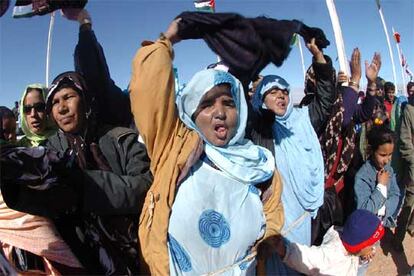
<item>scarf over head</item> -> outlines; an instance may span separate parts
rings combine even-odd
[[[31,84],[26,87],[23,93],[21,100],[21,103],[19,107],[20,123],[22,130],[25,135],[20,142],[23,146],[33,147],[38,146],[49,137],[56,133],[56,129],[54,123],[47,117],[45,118],[46,122],[45,129],[42,134],[37,134],[33,133],[27,123],[26,117],[24,111],[24,102],[28,92],[32,89],[36,89],[41,91],[41,95],[46,104],[47,88],[40,84]]]
[[[274,171],[275,165],[273,156],[270,151],[262,147],[254,145],[251,141],[244,138],[247,119],[247,106],[241,84],[236,78],[229,73],[212,69],[207,69],[196,73],[183,90],[179,91],[176,100],[180,119],[187,127],[196,131],[203,139],[205,143],[205,152],[207,156],[216,166],[230,177],[246,184],[254,184],[263,182],[272,177]],[[228,83],[231,87],[231,94],[235,103],[238,115],[238,123],[236,132],[227,145],[223,147],[218,147],[209,143],[191,118],[198,106],[203,96],[215,86],[224,83]]]
[[[94,98],[91,98],[87,91],[87,86],[85,81],[82,75],[74,71],[68,71],[58,75],[52,82],[52,84],[50,85],[48,94],[46,98],[46,109],[49,114],[52,108],[52,101],[55,94],[59,91],[62,86],[67,85],[72,88],[77,92],[78,92],[80,96],[83,100],[85,107],[85,111],[88,119],[91,112],[92,104],[94,102]]]
[[[310,120],[308,108],[294,108],[291,99],[290,100],[286,112],[283,116],[275,116],[275,122],[273,126],[273,132],[275,143],[275,158],[277,167],[283,177],[284,185],[291,185],[295,193],[297,199],[305,210],[315,216],[318,209],[323,203],[324,183],[324,166],[322,154],[319,141]],[[263,108],[263,96],[270,90],[274,88],[285,89],[289,89],[288,83],[281,77],[274,75],[270,75],[264,77],[261,83],[260,83],[252,100],[253,110],[256,112]]]
[[[86,121],[84,123],[85,125],[81,132],[76,134],[66,133],[61,130],[68,141],[69,147],[71,149],[76,153],[78,166],[82,169],[97,169],[107,171],[112,171],[107,161],[99,148],[97,140],[97,134],[98,130],[96,116],[96,104],[94,96],[89,93],[84,79],[82,75],[76,72],[68,71],[57,76],[53,81],[47,97],[47,109],[49,113],[51,109],[53,97],[55,93],[59,91],[61,87],[68,86],[74,89],[81,97],[84,108]]]

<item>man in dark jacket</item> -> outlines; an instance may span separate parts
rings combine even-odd
[[[149,168],[149,160],[144,146],[137,141],[137,133],[127,128],[100,125],[95,117],[94,98],[89,95],[82,76],[75,72],[66,72],[56,77],[51,86],[47,100],[47,109],[59,128],[58,132],[48,140],[47,147],[61,153],[69,153],[75,156],[76,169],[68,175],[79,197],[76,206],[71,206],[72,210],[68,208],[65,215],[60,215],[55,221],[57,227],[64,240],[68,243],[72,250],[88,271],[94,274],[136,274],[138,270],[138,253],[137,234],[138,220],[144,197],[152,181],[152,177]]]

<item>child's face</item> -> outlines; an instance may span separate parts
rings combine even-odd
[[[9,142],[15,142],[16,140],[16,120],[13,118],[9,118],[7,117],[2,119],[3,129],[4,138]]]
[[[392,155],[394,148],[394,144],[392,143],[387,143],[379,146],[375,151],[373,155],[373,159],[376,169],[379,170],[383,169],[387,163],[388,164],[391,160]]]

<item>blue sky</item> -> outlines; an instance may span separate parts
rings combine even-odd
[[[121,88],[126,88],[130,78],[132,59],[142,40],[157,38],[160,32],[165,31],[172,19],[181,12],[194,9],[192,0],[89,0],[87,8],[92,17],[94,30],[104,49],[112,77]],[[45,83],[46,51],[48,29],[50,16],[39,16],[28,19],[12,19],[12,7],[0,20],[0,104],[12,107],[15,100],[19,100],[22,92],[27,84],[36,82]],[[360,47],[362,59],[371,59],[376,50],[382,54],[382,66],[380,74],[386,80],[393,80],[391,64],[385,37],[376,5],[374,0],[335,0],[336,7],[341,25],[348,59],[354,47]],[[301,19],[306,25],[322,28],[332,44],[325,51],[334,61],[334,66],[339,69],[332,26],[324,0],[216,0],[216,12],[236,12],[249,17],[264,15],[278,19]],[[411,69],[414,70],[414,0],[382,0],[381,4],[389,30],[393,27],[401,34],[401,45]],[[78,39],[78,23],[62,18],[59,12],[56,16],[53,38],[50,79],[64,71],[73,70],[73,51]],[[202,40],[190,40],[181,42],[175,46],[176,57],[174,62],[179,71],[180,81],[187,82],[194,73],[216,60],[215,55],[208,48]],[[295,91],[300,91],[303,84],[303,78],[298,47],[295,47],[282,67],[269,66],[264,70],[265,74],[277,74],[285,77]],[[396,66],[397,80],[401,83],[401,70],[398,64],[398,56],[393,39],[392,44]],[[304,49],[306,67],[310,64],[311,55]],[[295,92],[295,98],[301,98],[301,92]]]

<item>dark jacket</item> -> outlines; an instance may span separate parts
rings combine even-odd
[[[74,54],[75,70],[83,76],[88,87],[88,93],[93,94],[97,102],[98,111],[98,115],[100,122],[115,126],[122,126],[129,127],[132,121],[132,116],[129,97],[129,94],[122,91],[111,78],[103,49],[99,43],[90,24],[84,24],[80,26],[78,43],[76,46]]]
[[[69,245],[75,254],[90,273],[94,273],[110,275],[117,274],[136,274],[138,270],[138,220],[146,193],[152,183],[152,176],[149,170],[149,160],[144,145],[138,142],[137,134],[132,129],[117,127],[113,128],[103,127],[98,135],[99,148],[107,161],[112,171],[92,170],[77,170],[71,178],[75,181],[76,188],[81,197],[73,213],[69,209],[66,214],[55,219],[56,226],[63,238]],[[67,139],[61,131],[49,138],[47,146],[59,152],[66,152],[69,147]]]
[[[144,146],[137,141],[137,134],[130,129],[118,127],[101,127],[96,139],[101,155],[100,160],[104,160],[110,168],[106,171],[97,169],[80,169],[75,161],[76,157],[69,148],[67,137],[60,131],[50,138],[47,143],[47,149],[33,148],[27,150],[2,148],[1,162],[2,176],[1,188],[3,197],[7,205],[15,210],[35,215],[44,216],[52,219],[62,237],[85,268],[90,274],[125,275],[138,273],[138,220],[146,193],[153,181],[149,168],[150,163]]]

